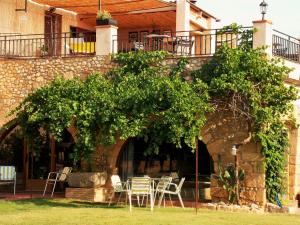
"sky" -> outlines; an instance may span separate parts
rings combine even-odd
[[[252,21],[261,19],[261,16],[259,4],[263,1],[261,0],[198,0],[197,5],[204,10],[221,20],[222,21],[216,24],[216,28],[219,28],[225,25],[228,25],[234,22],[238,23],[239,25],[248,26],[252,26]],[[300,0],[264,0],[269,4],[265,19],[273,21],[273,28],[294,37],[299,38],[300,36]]]

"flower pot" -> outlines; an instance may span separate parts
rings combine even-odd
[[[112,19],[96,19],[96,23],[98,26],[103,25],[112,25],[117,26],[117,24],[118,24],[116,20]]]
[[[97,188],[105,185],[106,183],[107,177],[107,173],[105,172],[77,172],[73,173],[70,173],[68,177],[68,183],[70,187],[79,188]]]

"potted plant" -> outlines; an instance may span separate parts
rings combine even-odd
[[[117,21],[113,19],[112,18],[111,14],[107,11],[105,10],[103,11],[99,10],[97,14],[96,20],[96,24],[99,25],[113,25],[117,26]]]
[[[49,50],[47,45],[42,45],[40,49],[40,54],[43,58],[43,56],[47,56],[48,54],[48,52]]]

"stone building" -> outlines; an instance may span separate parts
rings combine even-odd
[[[119,27],[114,25],[94,26],[97,8],[88,0],[84,1],[87,6],[79,5],[75,8],[67,1],[49,1],[45,0],[27,1],[17,1],[17,5],[7,0],[0,3],[7,7],[9,16],[1,14],[4,18],[0,23],[0,127],[9,124],[11,129],[0,129],[0,142],[18,125],[13,123],[14,115],[7,116],[26,96],[38,88],[46,85],[59,74],[67,78],[79,77],[85,79],[91,72],[105,72],[117,66],[108,55],[120,51],[128,51],[140,48],[147,51],[164,49],[170,52],[174,55],[162,63],[170,66],[176,64],[179,56],[184,55],[188,56],[190,70],[200,68],[215,52],[218,46],[224,42],[230,43],[234,46],[236,36],[227,34],[225,39],[219,36],[216,31],[211,29],[215,18],[189,1],[181,0],[176,3],[148,0],[139,6],[129,3],[120,13],[116,9],[122,5],[121,1],[114,5],[110,0],[104,1],[103,7],[108,9],[118,21]],[[124,178],[145,173],[156,176],[180,169],[179,174],[188,178],[186,184],[187,192],[193,189],[193,174],[194,168],[191,164],[195,156],[187,151],[181,154],[174,146],[166,145],[161,148],[170,149],[159,158],[143,158],[139,150],[144,143],[136,137],[126,141],[118,140],[116,144],[107,149],[99,146],[94,154],[93,170],[111,173],[117,166],[119,175]],[[202,197],[217,200],[224,200],[225,194],[210,177],[215,171],[220,160],[223,164],[234,163],[234,158],[230,153],[232,146],[248,136],[247,129],[242,122],[234,125],[230,115],[210,116],[202,131],[203,140],[199,142],[201,154],[200,159],[200,172],[203,176]],[[66,134],[64,143],[57,143],[52,137],[43,152],[45,157],[37,158],[34,152],[25,144],[16,154],[23,155],[17,165],[20,185],[27,189],[43,189],[47,172],[54,171],[68,163],[66,159],[76,132],[70,128]],[[270,46],[266,50],[269,57],[282,57],[288,66],[294,69],[286,81],[287,85],[300,86],[299,78],[300,72],[299,43],[288,38],[284,34],[273,32],[271,21],[254,21],[253,26],[258,29],[253,38],[253,47]],[[262,157],[259,144],[250,142],[239,150],[240,167],[246,171],[245,189],[242,197],[244,202],[250,202],[264,205],[266,201],[265,176]],[[290,127],[290,152],[288,156],[288,198],[294,200],[300,191],[300,141],[297,127]],[[295,117],[299,120],[299,102],[295,101]],[[139,22],[142,17],[148,17],[147,23]],[[0,163],[8,163],[0,157]],[[186,197],[192,197],[192,191]],[[31,33],[41,33],[35,36]],[[25,27],[24,23],[31,24]],[[149,22],[155,20],[154,24]]]

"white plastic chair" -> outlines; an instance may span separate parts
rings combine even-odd
[[[164,196],[165,192],[166,189],[170,187],[169,186],[172,180],[172,177],[170,176],[162,176],[159,181],[157,185],[155,190],[154,201],[155,203],[156,196],[160,194],[159,201],[158,200],[158,204],[159,206],[164,198],[164,207],[165,205],[165,200]]]
[[[172,181],[174,181],[178,182],[180,179],[178,173],[179,172],[171,172],[170,175],[172,177]]]
[[[147,197],[150,196],[150,205],[151,211],[153,211],[154,203],[153,183],[153,182],[150,177],[133,177],[131,180],[131,185],[127,185],[127,192],[129,199],[130,207],[130,211],[132,211],[132,196],[135,195],[137,196],[138,204],[139,205],[140,205],[139,200],[139,196],[143,196],[144,198],[145,194]]]
[[[48,175],[48,177],[45,186],[43,194],[44,197],[45,195],[48,183],[53,183],[52,194],[51,192],[51,197],[53,197],[53,195],[56,185],[57,182],[65,182],[69,173],[71,173],[72,169],[71,167],[64,167],[61,171],[57,172],[50,172]]]
[[[136,41],[132,44],[134,44],[134,50],[138,51],[139,50],[144,50],[144,43],[142,42],[138,42]]]
[[[16,171],[14,166],[0,166],[0,185],[13,184],[14,184],[14,194],[15,196],[16,188]]]
[[[113,198],[115,194],[116,193],[120,193],[118,198],[117,203],[117,205],[121,197],[123,192],[127,192],[127,182],[121,182],[121,180],[119,176],[117,175],[112,175],[111,178],[111,182],[113,187],[113,191],[110,197],[110,200],[108,206],[110,206]],[[127,194],[126,196],[126,205],[127,203]]]
[[[181,204],[182,208],[184,208],[184,205],[182,200],[181,193],[180,195],[182,187],[185,180],[185,178],[181,178],[181,179],[178,185],[174,183],[170,183],[168,188],[164,191],[164,194],[175,195],[177,195]],[[159,208],[161,204],[161,200],[158,205]],[[174,190],[171,190],[172,189]]]

